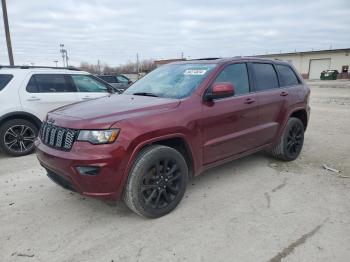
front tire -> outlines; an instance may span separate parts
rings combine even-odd
[[[274,146],[271,152],[273,156],[279,159],[286,161],[292,161],[296,159],[299,155],[302,149],[304,140],[304,126],[301,120],[297,118],[291,117],[288,121],[278,144]]]
[[[160,145],[152,145],[142,150],[136,159],[127,181],[124,192],[124,201],[131,210],[140,215],[149,218],[157,218],[165,215],[171,212],[179,203],[183,197],[188,181],[188,167],[184,158],[178,151],[172,148]]]
[[[23,119],[13,119],[5,122],[0,128],[0,149],[6,154],[10,156],[15,156],[15,157],[27,155],[34,151],[34,141],[38,134],[38,128],[31,122],[27,120]]]

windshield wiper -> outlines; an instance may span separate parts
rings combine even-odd
[[[160,97],[158,95],[148,92],[137,92],[132,94],[135,95],[146,96],[155,97]]]

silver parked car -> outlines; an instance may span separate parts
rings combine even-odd
[[[122,75],[97,75],[99,78],[107,82],[119,91],[122,92],[126,90],[132,83],[132,81],[128,78]]]

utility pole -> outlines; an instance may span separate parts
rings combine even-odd
[[[6,4],[6,0],[1,0],[2,4],[3,17],[5,30],[6,39],[8,52],[10,66],[14,66],[14,62],[12,48],[11,40],[10,35],[8,20],[7,9]]]
[[[137,52],[136,59],[136,64],[137,74],[139,74],[139,55]]]
[[[69,59],[68,54],[66,49],[64,49],[64,44],[60,44],[60,52],[62,56],[63,63],[63,67],[67,67],[67,69],[69,65],[68,62]]]
[[[65,56],[63,46],[64,48],[64,44],[60,44],[60,52],[62,56],[62,59],[63,67],[65,67]]]
[[[68,53],[67,55],[67,50],[65,50],[66,61],[66,65],[67,69],[69,66],[68,62],[69,60]]]

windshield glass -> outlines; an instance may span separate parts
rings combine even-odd
[[[126,94],[144,95],[168,98],[174,98],[181,99],[190,96],[211,71],[216,67],[216,64],[170,64],[158,68],[136,82],[123,93]]]

